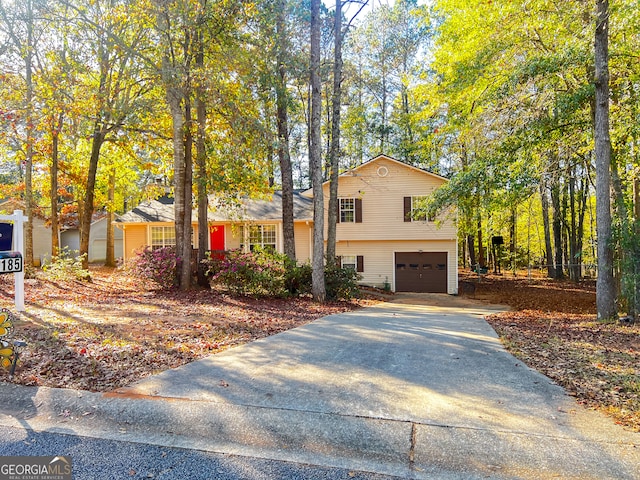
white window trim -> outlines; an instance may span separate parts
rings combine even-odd
[[[242,232],[243,250],[246,252],[250,252],[252,246],[258,246],[263,249],[267,246],[273,245],[274,251],[277,251],[278,239],[278,230],[276,224],[248,224],[242,226]],[[251,228],[258,228],[260,232],[260,241],[255,243],[251,242]],[[268,227],[270,230],[273,229],[273,242],[265,242],[265,227]]]
[[[428,197],[428,195],[412,195],[411,198],[411,217],[410,217],[412,222],[424,222],[433,221],[428,218],[428,217],[426,213],[425,213],[418,218],[415,218],[414,214],[414,210],[417,210],[417,208],[414,208],[414,201],[422,200],[426,200]]]
[[[149,231],[149,244],[152,249],[156,249],[168,247],[172,247],[176,245],[175,232],[175,226],[171,225],[151,225]],[[162,239],[161,243],[154,243],[154,230],[157,232],[158,229],[162,229]],[[169,243],[166,239],[171,238],[173,243]],[[171,231],[171,235],[167,237],[166,232]]]
[[[344,255],[340,257],[341,261],[341,268],[347,268],[347,267],[351,268],[351,267],[355,270],[357,270],[357,255]]]
[[[340,219],[339,217],[340,223],[356,223],[356,197],[344,197],[339,199],[339,212]],[[352,215],[351,220],[343,220],[343,212],[347,213],[351,212]],[[351,207],[347,209],[348,208],[343,208],[343,201],[351,201]]]

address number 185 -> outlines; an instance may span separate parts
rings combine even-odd
[[[10,251],[0,251],[0,274],[7,273],[14,273],[23,271],[23,260],[22,256],[20,252]]]

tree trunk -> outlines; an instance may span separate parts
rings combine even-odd
[[[561,198],[559,164],[559,158],[557,153],[552,153],[550,168],[551,168],[551,183],[550,187],[552,208],[553,206],[552,219],[553,240],[554,248],[554,279],[560,279],[564,277],[563,261],[562,234],[562,221]]]
[[[342,27],[342,0],[336,0],[334,24],[334,63],[333,82],[332,111],[330,157],[330,169],[329,176],[330,182],[328,210],[327,255],[327,263],[334,265],[336,261],[337,218],[339,214],[338,197],[338,185],[340,152],[341,108],[341,91],[343,62],[342,57],[342,42],[343,38]]]
[[[470,262],[470,268],[473,269],[477,266],[477,262],[475,248],[475,240],[474,235],[468,235],[467,238],[467,243],[468,251]]]
[[[576,178],[575,165],[572,165],[568,170],[568,196],[569,218],[569,258],[570,262],[569,269],[569,275],[571,280],[575,282],[580,281],[580,270],[578,262],[579,253],[578,248],[578,241],[577,236],[578,232],[577,219],[577,212],[576,205],[579,200],[576,197]]]
[[[185,124],[184,127],[184,141],[185,145],[184,154],[184,190],[183,188],[184,201],[183,236],[180,243],[181,247],[180,256],[183,260],[181,264],[180,279],[180,287],[183,291],[191,287],[192,272],[192,259],[193,247],[192,243],[193,231],[192,225],[193,193],[193,133],[192,135],[193,122],[190,99],[187,95],[184,99]]]
[[[283,249],[283,251],[292,261],[296,261],[295,242],[293,188],[293,177],[289,146],[288,107],[287,80],[287,63],[286,59],[287,55],[286,8],[286,0],[280,0],[276,22],[278,47],[277,53],[278,73],[276,91],[278,140],[278,154],[281,174],[282,192]]]
[[[598,265],[598,278],[596,290],[596,302],[598,319],[603,320],[617,317],[617,310],[615,304],[616,295],[613,270],[612,225],[610,189],[610,172],[611,150],[609,127],[609,79],[608,56],[609,5],[608,0],[596,0],[597,14],[595,36],[595,117],[594,122],[596,181],[596,206]]]
[[[82,215],[79,216],[80,220],[79,231],[80,229],[80,254],[82,257],[82,268],[88,269],[88,254],[90,231],[94,208],[94,202],[96,179],[98,164],[100,156],[100,152],[106,138],[106,131],[104,126],[107,122],[102,103],[106,95],[109,67],[109,57],[110,53],[108,48],[102,40],[99,45],[98,57],[100,73],[98,92],[98,96],[101,102],[96,107],[96,117],[92,134],[92,145],[84,193]]]
[[[92,146],[84,194],[82,214],[80,218],[80,254],[82,256],[82,265],[84,269],[88,269],[88,254],[90,231],[94,208],[94,200],[97,171],[101,148],[104,143],[105,137],[100,121],[95,121],[92,137]]]
[[[58,125],[62,125],[60,120],[59,124],[52,127],[52,147],[50,171],[51,182],[50,191],[51,215],[51,245],[52,247],[51,252],[52,256],[57,256],[60,248],[59,239],[58,203],[58,167],[59,153],[58,149],[59,143],[59,130]]]
[[[206,139],[207,113],[205,101],[206,95],[203,85],[199,85],[196,90],[196,112],[197,120],[196,143],[196,175],[198,230],[197,280],[198,285],[205,288],[210,287],[206,274],[206,267],[204,262],[207,257],[207,249],[209,233],[208,216],[207,168]],[[204,41],[202,32],[198,32],[198,52],[196,56],[196,64],[200,69],[204,68]]]
[[[477,220],[477,226],[478,248],[478,262],[481,267],[487,267],[487,261],[484,248],[483,240],[482,225],[482,221],[480,213],[478,213]]]
[[[326,291],[324,273],[324,203],[322,185],[321,140],[321,106],[322,100],[321,96],[320,65],[320,20],[319,16],[320,0],[311,0],[311,33],[310,66],[311,106],[310,125],[310,172],[314,197],[314,225],[312,271],[312,295],[316,302],[324,302],[326,298]]]
[[[587,206],[587,202],[589,190],[589,180],[583,177],[581,180],[578,216],[577,237],[577,243],[576,245],[579,256],[576,272],[579,279],[582,279],[583,273],[583,266],[584,258],[583,251],[584,243],[583,245],[584,233],[584,223]]]
[[[185,269],[183,264],[189,265],[189,258],[184,258],[183,254],[184,252],[183,244],[185,219],[185,180],[186,171],[185,162],[185,147],[184,136],[185,122],[184,113],[182,109],[182,94],[178,88],[167,86],[166,98],[172,117],[172,130],[174,173],[174,204],[176,251],[176,255],[182,259],[177,275],[180,288],[188,288],[190,279],[190,271],[188,276],[184,274]]]
[[[543,177],[540,183],[540,191],[542,211],[545,243],[545,260],[548,278],[555,278],[555,271],[553,263],[552,245],[551,238],[551,232],[549,218],[549,200],[547,192],[547,183],[545,178]]]
[[[108,197],[108,201],[106,223],[106,247],[105,266],[110,267],[116,267],[115,252],[115,237],[114,233],[115,207],[115,195],[116,179],[115,168],[113,168],[109,174]]]
[[[26,22],[27,36],[27,42],[25,55],[26,107],[26,138],[25,161],[25,191],[24,195],[25,203],[25,214],[27,220],[24,226],[24,263],[29,266],[33,266],[34,262],[33,241],[33,188],[32,183],[34,150],[33,152],[34,134],[34,117],[33,113],[34,103],[33,66],[34,43],[33,26],[33,5],[31,0],[27,0],[27,18]]]
[[[515,277],[517,268],[516,256],[517,254],[517,206],[514,204],[512,207],[510,222],[510,238],[509,247],[511,268]]]

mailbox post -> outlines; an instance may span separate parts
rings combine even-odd
[[[23,226],[25,219],[22,210],[15,210],[12,215],[0,215],[0,221],[13,221],[13,251],[0,251],[0,274],[5,273],[14,273],[15,293],[14,302],[17,311],[25,311],[24,298],[24,269],[22,253],[24,250],[24,243]]]

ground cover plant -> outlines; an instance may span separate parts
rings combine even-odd
[[[19,366],[12,381],[20,384],[81,389],[93,391],[108,391],[128,384],[136,380],[228,348],[299,326],[326,315],[356,309],[373,301],[364,299],[316,304],[309,298],[255,298],[232,295],[216,290],[194,289],[186,292],[161,288],[156,282],[147,282],[114,269],[91,267],[91,282],[74,280],[71,276],[64,280],[51,279],[40,272],[35,280],[27,280],[25,285],[27,308],[16,323],[14,336],[27,342],[28,346],[21,351]],[[13,310],[13,275],[0,276],[0,306]],[[8,373],[0,368],[0,381],[8,379]]]
[[[487,318],[509,351],[530,366],[546,375],[562,386],[582,404],[598,409],[612,416],[616,422],[640,432],[640,323],[628,324],[624,322],[597,322],[595,314],[595,281],[578,283],[530,277],[526,273],[514,278],[512,274],[498,275],[483,275],[481,279],[475,274],[462,273],[461,278],[464,294],[484,301],[510,306],[511,310]]]

